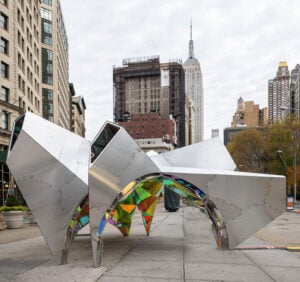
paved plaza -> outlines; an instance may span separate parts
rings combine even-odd
[[[82,231],[81,236],[77,237],[71,247],[68,265],[57,265],[57,259],[53,258],[44,240],[36,226],[27,226],[18,230],[7,230],[0,231],[0,281],[120,281],[124,282],[131,281],[253,281],[300,281],[300,253],[288,251],[283,249],[263,249],[264,246],[293,247],[300,246],[300,214],[291,212],[285,213],[268,226],[241,244],[242,250],[230,250],[222,251],[217,249],[210,227],[210,223],[206,216],[194,208],[184,206],[177,212],[168,212],[164,210],[163,204],[159,204],[155,214],[151,235],[148,238],[145,234],[141,217],[137,212],[135,216],[130,237],[124,237],[112,226],[108,225],[103,233],[104,243],[104,259],[101,267],[94,268],[92,262],[92,252],[89,237],[86,230]]]

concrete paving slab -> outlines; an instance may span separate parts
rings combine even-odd
[[[173,279],[169,279],[163,278],[165,279],[155,278],[136,277],[112,276],[106,276],[98,279],[97,281],[106,282],[121,282],[119,281],[126,282],[142,282],[140,281],[147,282],[174,282],[178,281],[182,282],[184,280],[180,279],[176,279],[172,278]]]
[[[163,205],[159,203],[153,223],[152,233],[147,238],[139,213],[135,215],[130,237],[123,237],[119,231],[109,224],[103,233],[104,243],[104,254],[103,265],[99,268],[94,268],[92,264],[92,254],[89,236],[77,237],[71,247],[68,264],[61,266],[57,265],[57,260],[53,258],[42,236],[10,243],[0,244],[0,281],[112,281],[242,281],[299,281],[299,262],[300,256],[286,251],[274,250],[239,251],[235,250],[221,251],[217,249],[214,238],[210,230],[210,223],[206,216],[194,208],[185,207],[174,213],[164,211]],[[270,245],[270,242],[254,237],[244,241],[253,245]],[[288,213],[286,221],[278,222],[289,229],[283,236],[288,236],[289,232],[295,232]],[[15,241],[11,235],[9,241]],[[88,228],[82,232],[88,233]],[[11,234],[9,230],[5,234]],[[268,230],[262,233],[267,234]]]
[[[204,262],[211,263],[234,263],[249,264],[253,264],[249,258],[239,251],[229,250],[218,250],[216,246],[212,245],[203,245],[205,244],[197,245],[192,245],[185,242],[184,251],[184,258],[185,262],[196,262],[200,264]]]
[[[248,250],[246,251],[241,251],[244,253],[253,261],[257,264],[263,266],[272,266],[291,267],[300,268],[300,257],[299,257],[292,253],[284,250]],[[300,281],[300,276],[299,279]]]
[[[117,265],[105,273],[105,276],[120,276],[124,275],[124,277],[147,278],[172,279],[183,279],[183,266],[182,262],[172,261],[163,261],[165,262],[154,260],[156,261],[141,261],[128,259],[124,259]]]
[[[16,258],[12,259],[8,258],[9,259],[0,259],[0,281],[8,281],[13,277],[15,276],[23,273],[29,269],[32,269],[37,267],[43,264],[48,261],[47,259],[43,259],[37,258],[38,259],[32,258],[25,258],[27,259],[21,258]]]
[[[255,235],[250,237],[244,241],[239,245],[238,244],[237,248],[243,248],[251,247],[253,248],[258,247],[275,246],[279,246],[276,244],[274,244],[270,242],[264,240],[257,237],[256,238],[256,233]]]
[[[179,249],[170,247],[171,248],[159,248],[159,246],[155,245],[156,246],[153,250],[151,245],[147,245],[147,248],[144,247],[140,248],[133,248],[128,255],[132,260],[149,261],[178,261],[182,262],[183,260],[182,252],[182,248]]]
[[[262,267],[264,271],[265,271],[275,280],[273,281],[288,282],[299,282],[300,280],[300,268],[288,267],[268,266],[266,267]]]
[[[185,265],[185,273],[186,281],[190,281],[194,280],[199,281],[201,280],[206,281],[257,281],[255,282],[261,281],[265,282],[269,281],[273,281],[270,276],[261,270],[254,264],[250,265],[225,263],[220,264],[216,263],[197,263],[195,262],[191,263],[187,262]]]
[[[41,236],[41,234],[37,225],[35,225],[23,224],[23,228],[17,229],[5,229],[0,231],[0,244],[8,243],[12,241],[17,241],[36,237]]]
[[[300,214],[292,212],[286,212],[262,229],[256,233],[256,236],[261,239],[277,245],[281,245],[285,246],[289,245],[294,246],[300,246]]]

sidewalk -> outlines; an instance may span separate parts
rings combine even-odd
[[[0,281],[134,281],[259,281],[300,281],[300,260],[299,253],[294,253],[283,250],[231,250],[221,251],[216,249],[216,245],[210,229],[210,221],[195,208],[185,207],[174,213],[166,212],[161,204],[157,207],[152,230],[150,237],[145,236],[142,220],[140,216],[136,213],[130,237],[124,237],[112,226],[108,225],[104,232],[104,254],[103,265],[99,268],[92,268],[92,254],[89,236],[78,236],[71,247],[68,264],[59,266],[50,253],[43,238],[36,233],[36,227],[28,227],[27,231],[32,238],[25,239],[0,245]],[[270,242],[277,245],[300,245],[300,215],[295,213],[285,213],[274,222],[244,242],[242,245],[261,246],[270,245]],[[9,234],[10,240],[15,241],[10,230],[0,231],[0,241]]]
[[[41,236],[41,234],[37,225],[35,225],[23,224],[23,228],[19,229],[5,229],[1,231],[0,232],[0,245],[6,243],[13,242],[29,238],[38,237],[36,236]]]

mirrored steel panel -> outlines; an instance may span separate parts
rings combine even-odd
[[[92,240],[98,240],[98,229],[100,222],[106,211],[110,207],[117,196],[123,189],[128,184],[134,180],[151,173],[159,172],[159,170],[153,162],[142,150],[124,129],[111,123],[106,122],[92,144],[92,148],[96,142],[99,149],[96,157],[92,156],[93,161],[89,171],[89,187],[90,221],[90,229]],[[93,250],[95,265],[98,265],[96,251],[97,246],[94,242]]]
[[[285,176],[237,172],[223,171],[215,171],[192,168],[176,167],[169,167],[165,166],[159,168],[165,173],[170,174],[186,180],[198,187],[201,187],[203,191],[219,210],[223,218],[225,223],[229,241],[229,248],[233,248],[262,228],[284,212],[286,207],[285,200],[286,195],[285,184]]]
[[[31,113],[27,112],[25,116],[21,130],[17,120],[12,140],[11,150],[8,155],[7,163],[25,200],[33,214],[42,233],[53,254],[59,255],[65,247],[65,239],[66,233],[70,220],[75,208],[88,193],[88,173],[90,153],[90,142],[70,132]]]
[[[177,149],[173,151],[167,152],[157,155],[151,153],[151,158],[158,166],[163,165],[170,166],[185,167],[198,168],[214,170],[228,170],[232,171],[235,170],[236,166],[225,146],[224,146],[219,138],[213,138],[207,140]]]
[[[85,221],[80,224],[90,223],[94,265],[99,266],[103,244],[99,236],[104,227],[102,218],[107,215],[106,211],[112,206],[124,214],[117,217],[106,218],[115,223],[123,220],[123,226],[118,226],[123,234],[129,234],[130,224],[127,219],[131,217],[136,207],[143,211],[143,219],[147,234],[149,234],[156,203],[164,184],[207,213],[212,222],[218,246],[227,246],[233,248],[285,211],[285,178],[282,176],[235,172],[235,165],[225,147],[218,138],[212,139],[159,155],[153,153],[145,154],[142,150],[124,129],[110,122],[105,123],[92,143],[31,113],[27,113],[16,121],[13,132],[7,162],[25,199],[35,218],[47,243],[54,254],[66,255],[76,222],[73,221],[71,236],[68,227],[75,210],[80,213],[78,205],[84,201],[85,205],[81,207]],[[120,193],[126,187],[126,192]],[[89,199],[85,198],[89,193]]]

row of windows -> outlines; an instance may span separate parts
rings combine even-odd
[[[42,43],[49,45],[52,45],[52,26],[51,22],[45,19],[42,19],[42,35],[41,37]]]
[[[45,19],[51,22],[52,20],[52,13],[51,11],[44,8],[41,8],[41,18],[44,19]]]
[[[33,12],[36,23],[38,23],[39,18],[39,14],[35,6],[34,5]],[[24,11],[24,0],[18,0],[19,4],[20,4],[23,11]],[[32,0],[28,0],[29,8],[32,9]],[[28,7],[26,12],[28,11],[29,14]],[[36,3],[36,0],[35,1]]]
[[[149,125],[149,124],[145,126],[148,128],[151,126],[151,129],[155,129],[153,128],[165,130],[166,125],[164,124],[153,124]],[[141,124],[134,124],[136,125],[131,125],[129,126],[130,130],[136,129],[135,130],[139,131],[141,127],[142,132],[144,131],[145,125],[143,124],[139,125]],[[153,121],[155,120],[157,119],[153,119]]]
[[[42,93],[43,101],[53,101],[53,91],[50,89],[42,88]]]
[[[20,91],[24,94],[25,94],[25,80],[23,79],[22,78],[19,74],[18,77],[18,87]],[[34,88],[37,93],[39,92],[39,87],[40,87],[38,82],[35,78],[34,80]],[[28,88],[28,92],[30,90],[29,86]],[[30,98],[29,94],[28,95]]]
[[[53,114],[53,104],[48,102],[47,103],[43,102],[43,113],[46,115]]]
[[[42,48],[42,82],[46,84],[52,85],[53,83],[53,55],[52,50],[46,49],[47,48]]]
[[[51,122],[55,122],[54,121],[53,115],[48,114],[44,113],[46,114],[43,114],[43,118]]]
[[[18,31],[18,43],[19,47],[23,50],[24,53],[25,51],[25,47],[24,38],[22,36],[20,31]],[[33,56],[29,48],[27,46],[27,58],[31,65],[32,67],[32,63],[33,59],[32,61]],[[35,42],[34,45],[34,53],[37,58],[39,58],[39,50]]]
[[[17,14],[17,18],[18,22],[24,32],[24,17],[22,15],[20,10],[18,8]],[[28,8],[27,7],[26,13],[27,21],[28,21],[31,28],[32,28],[32,18],[29,12]],[[39,36],[38,30],[35,24],[34,25],[33,27],[34,31],[34,35],[36,39],[37,41]],[[29,31],[29,30],[27,27],[27,35]]]
[[[21,71],[25,74],[25,61],[22,57],[20,53],[18,53],[18,66]],[[27,77],[28,79],[31,83],[32,84],[33,75],[29,68],[27,66]],[[35,60],[34,63],[34,71],[39,78],[39,66],[37,62]]]
[[[24,95],[25,93],[25,79],[24,81],[20,75],[18,75],[18,88]]]
[[[52,6],[52,0],[42,0],[42,4],[43,3],[49,6]]]

